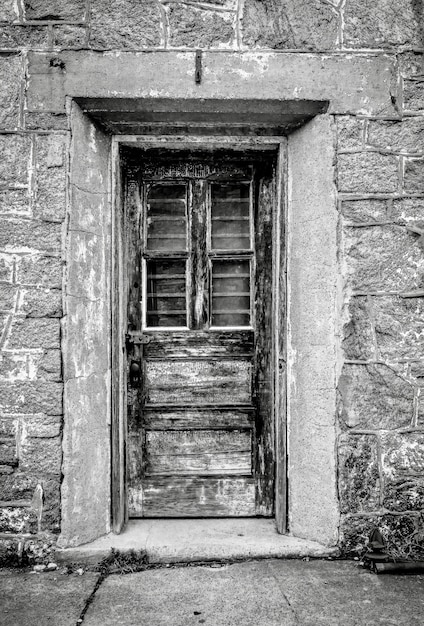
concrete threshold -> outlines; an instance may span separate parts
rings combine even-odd
[[[338,548],[325,546],[316,542],[287,535],[281,535],[276,532],[274,520],[261,518],[227,518],[225,519],[145,519],[131,520],[122,534],[118,535],[111,533],[92,542],[73,548],[62,549],[56,552],[56,558],[60,561],[86,562],[92,564],[100,561],[109,554],[112,548],[125,553],[133,550],[146,552],[150,563],[192,562],[218,560],[238,560],[268,558],[294,558],[311,557],[320,558],[338,555]]]

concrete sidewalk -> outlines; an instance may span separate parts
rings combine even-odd
[[[168,566],[125,575],[109,575],[103,581],[94,573],[64,575],[59,572],[36,574],[5,571],[0,574],[1,626],[47,625],[62,626],[187,626],[201,624],[208,626],[374,626],[422,626],[424,622],[424,575],[375,575],[361,568],[356,562],[314,560],[308,561],[271,559],[229,564]]]

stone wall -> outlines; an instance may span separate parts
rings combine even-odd
[[[62,400],[61,330],[66,198],[66,181],[70,139],[67,116],[56,107],[54,70],[63,71],[59,53],[63,50],[144,50],[207,49],[236,51],[273,49],[281,54],[312,51],[328,56],[344,52],[363,57],[385,54],[397,61],[390,88],[395,112],[382,110],[374,118],[363,114],[335,116],[337,135],[336,182],[339,194],[340,222],[340,260],[343,270],[345,333],[343,343],[344,364],[339,383],[339,489],[341,513],[341,547],[349,554],[361,553],[370,528],[378,524],[386,533],[390,544],[406,554],[417,553],[423,540],[424,482],[424,408],[423,297],[401,297],[424,288],[424,244],[416,230],[424,227],[424,6],[421,0],[220,0],[185,1],[141,0],[3,0],[0,9],[0,318],[0,534],[22,546],[22,538],[60,531]],[[32,110],[26,99],[29,54],[34,51],[51,51],[51,107],[43,112]]]

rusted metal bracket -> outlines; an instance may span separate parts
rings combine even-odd
[[[126,334],[125,339],[126,339],[126,343],[132,345],[146,345],[150,343],[151,339],[151,337],[144,335],[140,335]]]
[[[202,50],[196,50],[195,57],[195,80],[196,84],[200,84],[202,79]]]

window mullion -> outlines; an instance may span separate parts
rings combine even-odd
[[[207,181],[195,179],[191,184],[191,190],[189,203],[190,243],[190,255],[189,270],[190,274],[189,285],[190,294],[189,303],[190,308],[189,312],[190,328],[194,330],[201,330],[207,327],[208,323],[208,267],[207,244],[207,200],[208,188]]]

